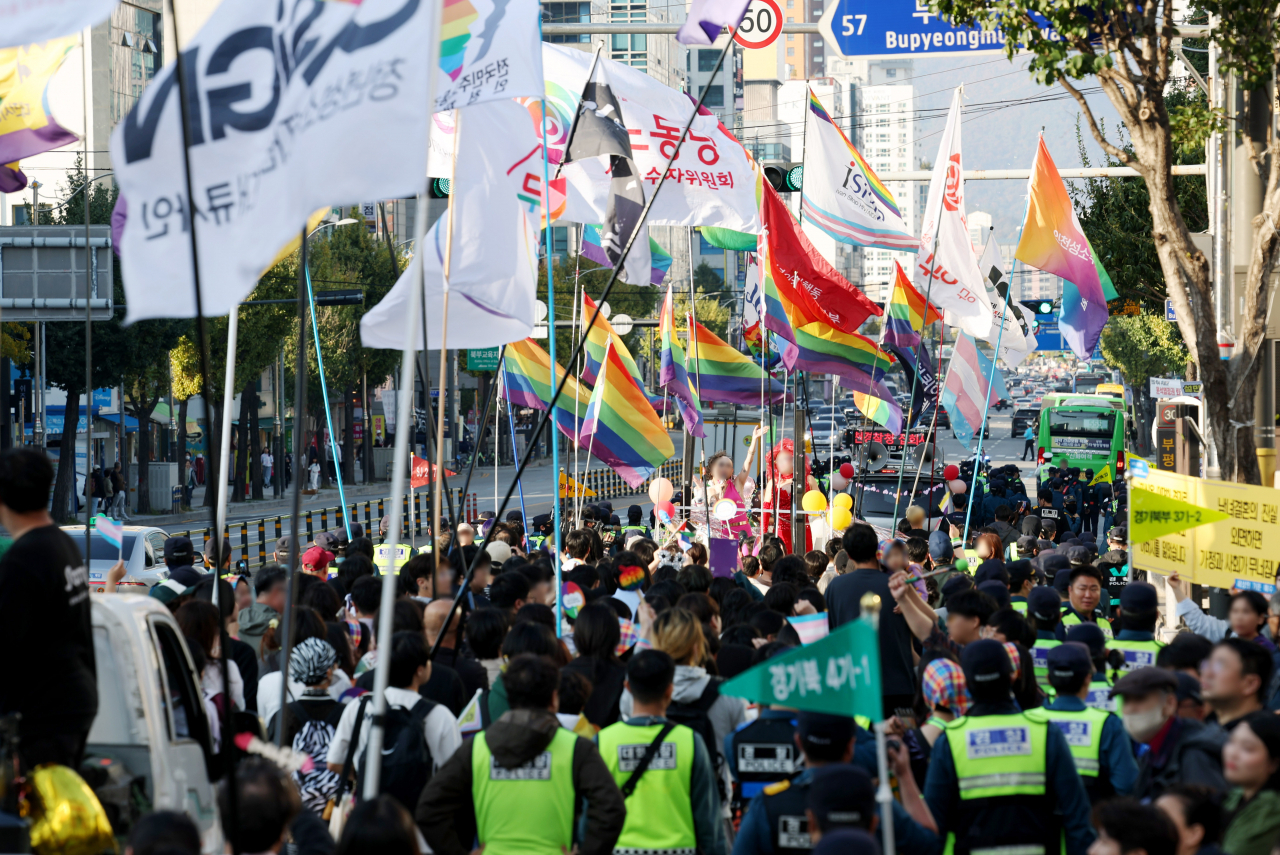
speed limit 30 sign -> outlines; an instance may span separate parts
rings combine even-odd
[[[737,43],[748,49],[758,49],[767,47],[777,40],[782,30],[783,19],[780,7],[775,0],[752,0],[734,38]]]

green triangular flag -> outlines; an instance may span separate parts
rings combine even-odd
[[[1129,533],[1131,542],[1136,544],[1228,518],[1228,513],[1202,508],[1181,500],[1167,496],[1139,487],[1133,487],[1131,498],[1132,525]]]
[[[701,226],[699,230],[706,242],[718,248],[740,251],[757,251],[757,235],[750,234],[719,227]]]
[[[820,640],[772,658],[723,683],[719,690],[721,694],[744,698],[749,701],[801,710],[849,716],[863,715],[875,721],[883,720],[883,705],[877,632],[867,620],[858,619],[839,628]]]

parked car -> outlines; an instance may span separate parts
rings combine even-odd
[[[224,846],[210,771],[217,768],[200,681],[180,629],[170,612],[154,598],[136,594],[91,594],[92,624],[97,667],[98,711],[87,740],[85,766],[96,771],[86,780],[99,796],[118,836],[127,835],[133,819],[150,810],[174,810],[188,813],[201,831],[203,853],[222,853]]]
[[[152,526],[124,526],[121,547],[112,546],[95,528],[90,533],[89,582],[91,592],[102,593],[108,570],[123,557],[127,574],[117,587],[122,591],[135,589],[144,593],[151,587],[167,579],[168,571],[164,563],[164,544],[170,535],[162,529]],[[61,526],[77,545],[83,555],[85,551],[84,525]],[[196,568],[202,569],[200,561]]]
[[[843,426],[832,419],[810,422],[806,431],[806,436],[815,452],[821,449],[829,449],[833,441],[836,449],[843,447]]]

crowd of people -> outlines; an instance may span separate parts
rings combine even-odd
[[[774,534],[761,535],[734,573],[712,572],[703,543],[683,547],[631,506],[624,525],[607,502],[585,508],[562,539],[560,588],[553,568],[549,519],[518,514],[460,525],[418,549],[402,548],[383,524],[375,542],[362,531],[317,534],[292,562],[288,537],[258,572],[216,576],[193,567],[193,544],[177,536],[164,545],[168,576],[150,595],[172,614],[191,651],[216,749],[227,725],[312,758],[307,766],[286,772],[264,756],[243,754],[219,786],[222,829],[235,851],[317,853],[640,853],[734,855],[811,852],[880,855],[887,822],[899,853],[994,855],[1269,855],[1280,837],[1279,598],[1233,590],[1224,618],[1206,614],[1201,592],[1175,576],[1167,579],[1179,627],[1161,626],[1158,591],[1129,570],[1121,493],[1074,527],[1086,473],[1051,472],[1032,507],[1013,471],[972,474],[966,493],[983,503],[967,542],[954,511],[934,522],[912,507],[891,538],[860,522],[801,556]],[[98,698],[86,576],[76,546],[44,510],[53,472],[43,456],[19,449],[0,454],[0,522],[14,539],[0,560],[0,626],[11,646],[25,651],[0,694],[0,713],[21,712],[19,764],[80,766]],[[880,595],[879,666],[892,802],[878,802],[880,769],[871,720],[751,703],[721,691],[725,681],[802,645],[792,617],[825,614],[830,630],[857,619],[866,593]],[[136,855],[199,852],[199,829],[184,813],[148,813],[130,829],[129,850]],[[376,669],[389,658],[378,798],[364,799]],[[385,573],[394,573],[397,596],[388,615],[380,603]],[[390,650],[376,643],[390,620]]]

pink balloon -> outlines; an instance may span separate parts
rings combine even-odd
[[[648,493],[650,498],[655,504],[667,502],[672,498],[674,491],[672,483],[667,479],[663,477],[654,478],[649,486]]]
[[[950,482],[956,480],[959,476],[960,470],[957,464],[950,464],[945,467],[943,473],[944,479]]]
[[[843,491],[850,481],[840,472],[832,473],[831,480],[831,485],[834,490],[838,492]]]
[[[953,495],[957,495],[964,494],[967,490],[967,486],[965,482],[959,479],[955,479],[948,482],[948,488]]]

